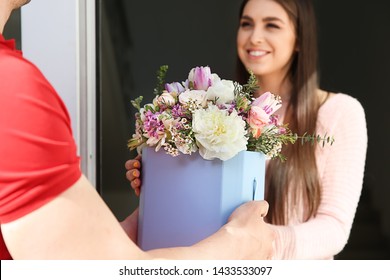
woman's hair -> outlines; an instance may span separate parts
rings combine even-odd
[[[299,135],[315,133],[316,129],[317,115],[320,106],[320,102],[316,91],[318,87],[317,66],[317,44],[315,15],[312,0],[273,0],[284,8],[295,27],[298,51],[294,55],[287,78],[291,80],[292,88],[290,102],[287,108],[284,123],[288,123],[291,130]],[[302,202],[305,210],[305,220],[316,215],[321,197],[321,189],[315,155],[315,145],[306,144],[302,145],[298,144],[286,145],[281,152],[288,158],[284,163],[278,160],[271,160],[267,169],[267,188],[265,196],[270,206],[267,219],[274,224],[283,225],[287,224],[289,217],[289,209],[293,209]],[[244,83],[248,80],[249,74],[242,62],[237,59],[237,78],[240,83]],[[243,0],[240,12],[240,18],[246,4],[249,0]]]

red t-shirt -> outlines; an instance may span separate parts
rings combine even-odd
[[[72,134],[69,115],[63,102],[54,89],[38,69],[31,63],[22,57],[22,53],[15,49],[15,45],[13,40],[6,41],[0,33],[0,224],[13,221],[33,211],[49,202],[76,182],[80,178],[81,173],[76,145]],[[4,242],[2,234],[0,234],[0,259],[10,259],[11,257]]]

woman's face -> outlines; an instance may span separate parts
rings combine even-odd
[[[281,5],[272,0],[249,0],[244,8],[240,21],[237,37],[237,46],[238,56],[246,68],[252,70],[257,77],[272,75],[279,75],[283,79],[289,69],[296,46],[296,41],[295,28],[288,15]]]

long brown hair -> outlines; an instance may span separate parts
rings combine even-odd
[[[315,15],[312,0],[273,0],[284,8],[295,27],[297,39],[297,51],[294,56],[288,76],[292,84],[292,91],[284,122],[289,124],[290,129],[300,135],[306,133],[315,133],[316,129],[317,116],[320,105],[320,101],[316,92],[319,83],[317,73],[317,44]],[[293,209],[303,203],[305,210],[305,220],[316,215],[321,198],[321,189],[315,156],[315,146],[308,144],[304,145],[298,144],[286,145],[281,152],[287,157],[287,161],[271,160],[268,165],[266,177],[267,187],[265,198],[269,203],[270,207],[267,219],[274,224],[283,225],[288,224],[289,214],[288,209]],[[237,78],[241,83],[246,82],[249,76],[246,68],[238,58],[237,63]],[[249,0],[244,0],[241,6],[240,17],[246,4]]]

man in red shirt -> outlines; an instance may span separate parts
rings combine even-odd
[[[194,259],[261,259],[270,258],[272,254],[273,233],[263,220],[269,205],[265,202],[250,202],[240,207],[233,213],[229,222],[213,235],[190,247],[163,249],[144,252],[134,243],[136,228],[136,211],[120,224],[85,176],[81,172],[75,143],[73,137],[68,112],[59,96],[37,67],[23,57],[21,52],[16,50],[14,41],[5,39],[1,34],[12,11],[29,2],[28,0],[0,0],[0,168],[0,222],[1,226],[0,245],[0,255],[2,259],[149,259],[157,258]]]

